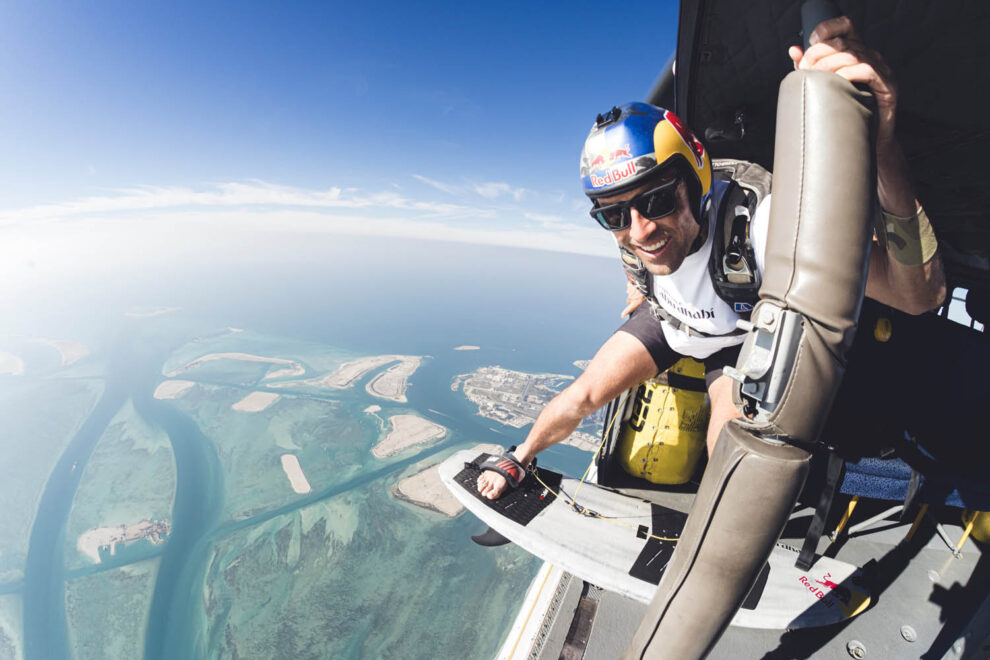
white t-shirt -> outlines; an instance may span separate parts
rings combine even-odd
[[[745,334],[732,334],[736,329],[736,322],[740,317],[731,306],[718,296],[712,283],[708,268],[715,228],[715,219],[712,213],[707,240],[699,250],[687,256],[678,270],[668,276],[653,276],[654,297],[666,312],[689,327],[707,334],[729,336],[699,337],[674,328],[667,321],[660,321],[663,333],[671,349],[678,353],[698,359],[706,358],[721,349],[742,343]],[[769,214],[769,194],[760,203],[750,224],[750,234],[759,271],[763,273]]]

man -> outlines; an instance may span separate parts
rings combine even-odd
[[[588,168],[584,189],[595,205],[591,215],[613,233],[619,246],[636,257],[652,278],[656,295],[649,306],[633,295],[631,319],[603,345],[582,375],[544,408],[524,443],[510,456],[519,463],[485,471],[478,480],[479,493],[491,499],[499,497],[506,487],[539,452],[571,434],[581,420],[629,388],[660,373],[686,354],[704,362],[712,412],[706,437],[710,453],[725,423],[742,414],[731,400],[732,382],[721,370],[735,364],[744,335],[734,332],[736,317],[731,307],[715,297],[707,271],[713,222],[706,205],[712,191],[712,171],[706,150],[672,113],[644,104],[631,104],[599,120],[588,139],[582,161]],[[870,254],[866,296],[914,315],[939,306],[945,294],[944,277],[932,230],[912,190],[902,154],[894,136],[896,93],[888,69],[878,54],[864,46],[848,18],[841,17],[820,23],[812,35],[807,53],[794,46],[788,52],[797,69],[833,72],[851,82],[866,84],[877,101],[877,195],[884,214],[881,241]],[[769,204],[761,204],[750,227],[761,269]],[[655,163],[637,160],[637,142],[656,139]],[[613,137],[610,150],[600,143],[609,130],[622,136],[617,143]],[[659,321],[649,308],[656,304],[664,313]],[[618,166],[594,170],[615,160]]]

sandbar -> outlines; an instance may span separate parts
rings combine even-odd
[[[264,410],[277,400],[280,395],[276,393],[255,391],[249,394],[231,406],[231,409],[242,412],[258,412]]]
[[[301,375],[305,373],[305,368],[297,362],[292,360],[254,355],[243,353],[232,352],[209,354],[196,359],[165,375],[172,377],[200,366],[206,362],[224,359],[252,362],[258,362],[287,365],[287,369],[282,369],[266,375],[265,379],[269,378]]]
[[[145,312],[131,311],[125,312],[125,316],[135,318],[145,318],[163,315],[177,311],[181,309],[180,307],[160,307],[153,310]]]
[[[22,375],[24,372],[24,365],[23,360],[19,357],[10,353],[4,352],[0,352],[0,373],[4,373],[14,375]]]
[[[454,348],[453,350],[458,351],[465,351],[480,350],[480,346],[470,345],[463,345]]]
[[[88,348],[83,344],[79,342],[68,340],[55,340],[39,338],[31,340],[32,342],[47,345],[57,350],[60,354],[62,366],[70,365],[89,354]]]
[[[411,447],[427,443],[445,436],[448,431],[445,427],[418,416],[410,414],[392,416],[388,419],[393,428],[385,438],[372,449],[372,453],[375,457],[383,458],[393,455]]]
[[[282,467],[294,491],[298,494],[304,494],[311,492],[311,487],[305,475],[302,470],[297,457],[293,454],[282,454],[281,459]]]
[[[155,390],[153,395],[155,399],[174,399],[178,398],[184,394],[196,384],[195,382],[183,380],[167,380],[159,384]]]
[[[435,464],[409,477],[401,480],[389,490],[394,497],[421,507],[432,510],[452,518],[463,512],[464,508],[450,491],[443,484],[439,475],[439,465]],[[490,444],[479,444],[471,449],[472,452],[484,452],[492,454],[500,454],[503,450],[501,446]]]
[[[382,428],[384,429],[386,424],[386,420],[377,413],[381,411],[381,406],[375,405],[371,405],[366,408],[362,411],[378,419],[380,423]]]
[[[419,357],[407,357],[384,372],[374,377],[366,386],[366,391],[373,396],[401,403],[407,402],[405,395],[407,380],[416,370],[423,360]]]

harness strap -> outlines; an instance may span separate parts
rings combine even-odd
[[[844,460],[834,451],[829,451],[824,488],[821,493],[803,545],[795,564],[800,569],[806,571],[811,568],[819,541],[822,536],[837,486],[844,470]]]

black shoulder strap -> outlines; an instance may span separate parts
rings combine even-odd
[[[709,273],[717,295],[733,307],[734,312],[744,316],[750,312],[759,298],[759,290],[762,283],[761,275],[758,269],[750,235],[751,222],[761,201],[769,194],[772,177],[769,172],[758,165],[744,161],[729,159],[713,160],[714,175],[717,180],[727,182],[727,189],[719,197],[711,212],[715,213],[715,234],[709,264]]]

